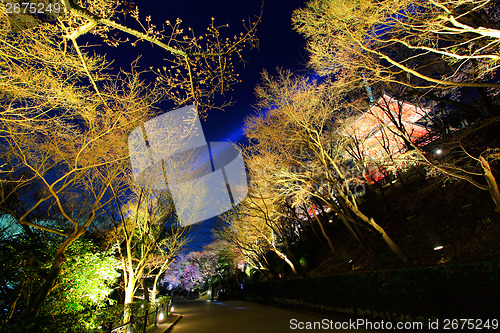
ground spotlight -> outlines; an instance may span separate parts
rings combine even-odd
[[[158,321],[160,322],[164,320],[164,317],[163,310],[160,310],[160,312],[158,316]]]

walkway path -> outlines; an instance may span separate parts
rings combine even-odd
[[[336,321],[330,317],[326,318],[319,315],[308,314],[246,301],[225,301],[221,302],[199,301],[191,301],[183,299],[174,299],[174,309],[176,313],[182,314],[182,318],[170,329],[169,333],[193,333],[197,332],[210,333],[224,333],[228,332],[235,333],[272,333],[305,331],[306,332],[320,332],[335,331],[335,323],[340,324],[347,319],[340,319]],[[341,332],[371,332],[366,330],[345,329]],[[317,329],[312,329],[315,324]]]

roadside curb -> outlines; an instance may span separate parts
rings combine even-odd
[[[148,333],[162,333],[169,332],[174,325],[183,317],[179,314],[169,315],[167,322],[165,322],[154,327],[153,327],[146,332]],[[172,320],[172,322],[169,321]]]
[[[170,331],[173,327],[183,316],[179,314],[175,314],[177,315],[171,315],[174,316],[178,317],[172,322],[172,324],[163,332],[165,333]]]

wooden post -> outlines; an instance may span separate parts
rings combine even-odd
[[[149,311],[147,310],[145,315],[144,318],[143,333],[146,333],[148,319]]]
[[[129,330],[127,331],[132,332],[134,331],[132,331],[133,329],[134,317],[132,314],[130,317],[129,326]]]
[[[157,325],[157,321],[158,315],[157,317],[158,311],[158,306],[156,306],[155,313],[155,328]]]

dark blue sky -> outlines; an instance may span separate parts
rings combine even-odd
[[[265,68],[272,72],[277,66],[297,70],[304,70],[306,61],[305,48],[305,41],[291,27],[291,14],[294,9],[303,6],[304,1],[296,0],[267,0],[264,4],[263,18],[258,30],[259,48],[250,50],[242,54],[247,62],[239,71],[242,82],[236,86],[232,97],[237,103],[223,112],[215,111],[208,115],[205,128],[205,133],[209,141],[228,139],[232,141],[239,140],[235,134],[241,133],[244,117],[254,111],[251,105],[255,104],[254,88],[259,81],[261,71]],[[224,22],[234,20],[233,29],[238,29],[241,25],[241,19],[250,17],[259,13],[261,4],[258,0],[249,1],[244,5],[235,5],[236,2],[220,0],[209,2],[214,6],[222,6],[217,15],[217,7],[213,8],[215,18]]]
[[[264,4],[262,21],[258,29],[259,48],[250,50],[243,53],[243,57],[247,63],[238,69],[242,82],[236,86],[232,97],[237,103],[223,112],[216,110],[208,114],[207,120],[202,123],[207,141],[242,141],[242,130],[245,117],[254,111],[255,97],[254,90],[260,79],[260,72],[265,68],[272,72],[277,66],[299,71],[304,71],[306,62],[305,41],[299,34],[292,30],[291,23],[291,16],[294,9],[304,6],[305,1],[297,0],[267,0]],[[184,6],[179,12],[184,23],[201,22],[201,26],[206,26],[213,15],[217,23],[229,23],[233,33],[241,29],[241,20],[253,17],[260,12],[261,2],[256,0],[241,2],[222,0],[214,0],[201,5],[202,9],[195,14],[181,16],[184,13],[189,13]],[[206,221],[197,225],[193,234],[194,239],[189,247],[197,251],[201,245],[210,241],[210,231],[213,225],[212,221]],[[188,0],[186,3],[194,5],[200,1]]]
[[[207,141],[243,141],[242,132],[245,117],[255,111],[252,106],[255,102],[254,88],[260,79],[260,73],[264,68],[271,72],[277,67],[281,67],[299,71],[305,70],[307,60],[305,49],[305,41],[291,28],[291,16],[294,9],[305,6],[305,0],[268,0],[264,2],[262,20],[258,28],[259,48],[243,51],[243,57],[246,62],[245,66],[236,66],[242,82],[236,85],[233,93],[227,96],[237,103],[223,111],[216,110],[208,113],[208,117],[202,124]],[[181,27],[185,29],[191,27],[197,35],[202,35],[214,16],[216,26],[229,23],[229,28],[225,30],[229,38],[243,30],[242,20],[254,19],[260,12],[262,4],[260,0],[241,1],[217,0],[206,1],[198,0],[168,1],[150,0],[136,0],[136,4],[139,8],[140,17],[143,21],[147,15],[151,15],[152,23],[159,26],[167,20],[175,22],[176,18],[181,18],[183,22]],[[114,65],[115,69],[122,66],[126,69],[130,68],[130,64],[138,55],[142,55],[139,64],[143,68],[164,66],[162,58],[165,54],[163,50],[146,43],[141,43],[136,47],[132,47],[128,44],[123,44],[115,49],[103,48],[108,54],[108,58],[115,60]],[[209,220],[195,225],[193,240],[188,249],[199,250],[202,245],[210,241],[210,231],[213,226],[213,221]]]
[[[254,89],[260,78],[260,72],[265,68],[271,72],[278,66],[295,70],[304,70],[306,61],[305,42],[291,27],[291,17],[293,10],[305,5],[305,0],[265,0],[262,21],[258,28],[259,48],[244,50],[243,57],[246,62],[245,66],[237,65],[237,71],[242,82],[236,85],[233,93],[226,96],[237,102],[231,107],[227,108],[224,112],[216,110],[208,113],[208,118],[202,124],[208,141],[237,141],[245,116],[253,111],[252,106],[255,102]],[[241,1],[217,0],[206,1],[198,0],[169,1],[153,0],[136,0],[135,4],[139,7],[139,12],[142,23],[147,15],[151,15],[152,23],[160,27],[167,19],[174,23],[177,17],[183,20],[181,28],[191,27],[197,35],[203,35],[213,16],[217,25],[229,24],[229,28],[222,30],[228,38],[244,30],[242,20],[254,19],[260,12],[262,4],[260,0]],[[163,66],[164,50],[144,42],[133,48],[127,43],[122,44],[117,48],[104,47],[99,49],[108,54],[108,60],[114,59],[114,68],[123,67],[129,70],[131,61],[135,60],[137,56],[142,55],[138,65],[144,68]],[[123,23],[130,25],[135,22],[130,18]]]

